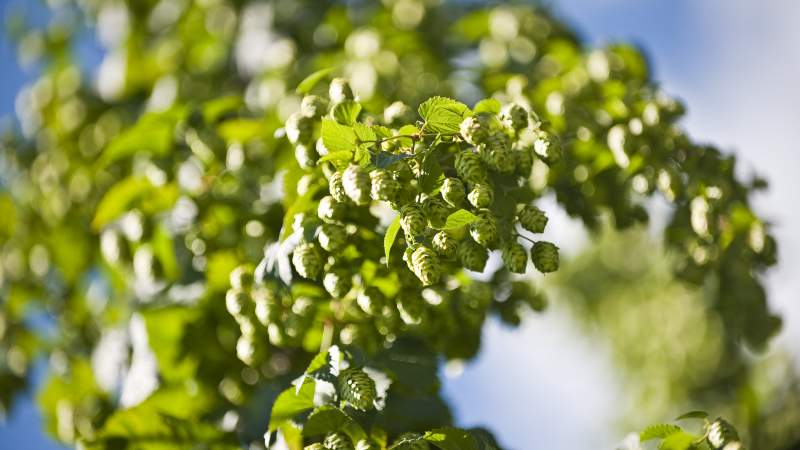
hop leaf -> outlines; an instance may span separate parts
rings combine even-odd
[[[309,243],[302,243],[295,248],[292,257],[292,262],[296,270],[302,277],[310,279],[315,279],[319,274],[322,268],[322,260],[316,245]]]
[[[545,229],[548,219],[544,212],[535,206],[531,205],[526,205],[518,212],[517,217],[521,226],[525,229],[533,233],[542,233]]]
[[[488,208],[494,201],[494,191],[489,184],[478,183],[474,185],[472,189],[467,196],[469,202],[476,208]]]
[[[528,260],[528,256],[524,247],[520,244],[516,242],[509,242],[503,247],[502,254],[502,260],[509,271],[520,274],[525,273]]]
[[[445,179],[442,184],[440,192],[443,199],[449,204],[454,207],[459,207],[463,202],[465,198],[465,189],[463,184],[460,179],[451,177]]]
[[[366,170],[360,166],[352,164],[343,172],[342,181],[345,193],[352,201],[358,205],[365,205],[370,201],[371,187],[371,182],[370,177]]]
[[[404,433],[398,436],[392,447],[400,450],[430,450],[430,446],[418,433]]]
[[[543,273],[555,272],[559,266],[559,260],[558,247],[551,243],[546,241],[538,241],[533,246],[531,250],[531,258],[537,270]]]
[[[373,408],[373,403],[376,397],[376,387],[374,382],[361,368],[350,368],[341,372],[338,379],[338,383],[339,391],[343,400],[344,400],[355,408],[361,410],[368,410]]]

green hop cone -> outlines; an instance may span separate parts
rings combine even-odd
[[[718,418],[708,426],[707,441],[714,449],[722,449],[727,448],[728,445],[739,441],[739,437],[737,432],[731,424],[722,418]]]
[[[334,253],[338,252],[346,247],[347,243],[347,233],[344,227],[340,225],[326,223],[321,226],[317,238],[320,245],[323,249],[329,252]]]
[[[548,219],[545,213],[537,207],[532,205],[526,205],[517,213],[517,217],[520,224],[524,229],[533,233],[542,233],[545,229]]]
[[[457,154],[455,160],[455,168],[458,175],[461,179],[469,183],[480,183],[485,181],[486,177],[486,169],[481,161],[480,156],[469,151],[465,151]]]
[[[313,168],[316,164],[317,160],[319,159],[319,155],[314,147],[310,145],[302,144],[298,143],[295,147],[295,157],[297,161],[301,168],[308,170]]]
[[[400,225],[404,232],[405,236],[408,241],[413,241],[418,236],[422,235],[425,231],[427,227],[427,220],[421,206],[414,203],[403,206],[400,212]]]
[[[490,184],[479,183],[474,185],[472,189],[467,196],[468,201],[476,208],[487,208],[494,202],[494,191]]]
[[[373,441],[368,439],[361,439],[356,443],[355,450],[380,450],[380,446]]]
[[[416,246],[410,245],[405,250],[403,256],[403,260],[407,265],[408,269],[412,272],[414,272],[414,269],[412,261],[412,257],[413,253],[416,248]]]
[[[307,279],[316,279],[320,272],[323,264],[321,255],[316,245],[309,243],[300,243],[294,250],[292,257],[292,262],[298,274]]]
[[[489,246],[496,240],[498,232],[496,221],[492,213],[487,210],[482,210],[477,213],[478,219],[469,224],[469,229],[470,235],[476,243],[485,246]]]
[[[488,167],[494,171],[506,173],[514,171],[514,160],[508,136],[501,132],[498,132],[491,135],[484,146],[479,147],[481,158]]]
[[[415,118],[414,111],[407,105],[401,101],[395,101],[384,109],[383,116],[385,124],[389,126],[401,124],[411,123]]]
[[[417,293],[403,292],[402,294],[397,296],[397,301],[396,305],[400,319],[404,324],[412,326],[421,324],[425,315],[425,302]]]
[[[314,443],[304,447],[304,450],[327,450],[323,444],[321,443]]]
[[[285,130],[288,140],[293,144],[309,144],[313,139],[313,131],[314,121],[309,117],[304,116],[299,113],[295,113],[290,115],[285,124]]]
[[[449,204],[454,207],[459,207],[463,202],[465,198],[465,189],[464,185],[460,179],[451,177],[445,179],[442,184],[440,191],[442,198]]]
[[[323,278],[323,285],[326,291],[334,298],[342,298],[349,292],[352,286],[352,276],[347,270],[340,268],[336,268],[326,272]]]
[[[338,222],[344,217],[346,208],[345,204],[337,201],[331,196],[325,196],[320,200],[317,211],[318,217],[324,221],[330,223]]]
[[[326,450],[354,450],[354,448],[351,439],[345,434],[341,432],[335,432],[326,436],[323,442],[323,444]]]
[[[399,435],[392,447],[401,450],[430,450],[430,446],[427,441],[424,440],[420,434],[414,433],[404,433]]]
[[[451,259],[455,258],[458,252],[459,242],[445,231],[439,231],[434,236],[432,240],[432,247],[440,256],[446,259]]]
[[[371,195],[374,200],[393,201],[395,200],[401,188],[400,183],[392,177],[392,176],[388,171],[381,169],[377,169],[370,172],[371,186]]]
[[[530,148],[520,148],[522,149],[513,150],[512,155],[514,162],[514,171],[517,175],[528,179],[531,175],[533,166],[533,157]]]
[[[438,282],[441,277],[441,272],[438,259],[434,251],[426,246],[419,246],[411,256],[413,271],[425,287]]]
[[[459,245],[458,254],[461,264],[465,269],[476,272],[483,272],[487,263],[489,255],[488,251],[485,247],[478,244],[470,239],[466,239]]]
[[[460,123],[460,132],[465,141],[476,146],[484,143],[488,138],[490,133],[494,127],[494,123],[495,119],[493,115],[489,113],[480,113],[466,118]]]
[[[247,315],[248,309],[251,303],[251,297],[249,291],[239,288],[232,288],[226,291],[225,301],[226,307],[229,314],[235,318],[243,317]]]
[[[552,243],[545,241],[538,241],[533,246],[531,250],[531,258],[536,269],[543,273],[548,273],[556,271],[559,266],[559,260],[558,247]]]
[[[366,411],[373,408],[373,403],[377,395],[374,381],[361,368],[349,368],[344,370],[339,374],[338,381],[339,392],[342,399],[357,409]]]
[[[229,278],[231,287],[235,289],[249,289],[253,284],[254,279],[252,266],[245,264],[237,267],[230,273]]]
[[[447,219],[451,212],[451,208],[440,196],[427,197],[423,202],[423,209],[424,213],[429,220],[432,226],[437,227],[442,227],[446,223]]]
[[[382,292],[377,287],[369,286],[362,290],[358,295],[356,301],[361,310],[365,313],[371,315],[376,315],[380,313],[385,303],[385,298]]]
[[[526,272],[528,257],[526,250],[522,245],[516,242],[509,242],[502,248],[502,259],[505,265],[510,272],[521,274]]]
[[[281,311],[281,305],[278,299],[275,295],[272,289],[265,286],[259,286],[252,291],[252,297],[255,304],[255,314],[260,324],[266,326],[270,323],[278,321]]]
[[[346,100],[354,100],[354,95],[349,83],[345,78],[336,78],[331,81],[329,88],[329,98],[332,103],[340,103]]]
[[[537,137],[534,143],[534,151],[539,158],[547,164],[550,165],[557,163],[561,159],[562,151],[560,142],[556,136],[543,130],[538,130]]]
[[[342,176],[342,181],[345,193],[352,201],[358,205],[365,205],[369,203],[371,191],[371,181],[368,173],[363,167],[352,164],[344,172]]]
[[[315,119],[321,118],[327,111],[327,102],[323,98],[316,95],[307,95],[301,100],[300,112],[303,116]]]
[[[528,126],[529,122],[529,113],[524,107],[515,103],[507,106],[503,113],[504,120],[516,131],[522,130]]]
[[[344,186],[342,179],[342,172],[337,171],[337,172],[332,173],[329,179],[329,190],[330,194],[336,201],[341,202],[346,202],[348,199],[347,195],[345,191]]]

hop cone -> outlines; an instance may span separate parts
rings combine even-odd
[[[344,185],[342,179],[342,172],[337,172],[332,173],[329,179],[329,190],[330,194],[335,200],[339,202],[343,202],[347,201],[347,195],[344,189]]]
[[[334,103],[338,103],[342,102],[346,100],[350,100],[354,99],[353,91],[350,86],[348,81],[342,78],[336,78],[331,81],[329,88],[329,95],[330,101]]]
[[[304,447],[304,450],[327,450],[323,444],[319,443],[314,443]]]
[[[512,155],[514,162],[514,170],[517,175],[526,178],[530,177],[533,166],[533,157],[530,149],[526,148],[523,148],[512,151]]]
[[[482,246],[469,239],[465,239],[459,246],[458,254],[462,265],[465,269],[477,272],[483,272],[488,258],[488,250]]]
[[[478,212],[478,219],[470,223],[470,234],[474,241],[480,245],[487,246],[493,243],[497,237],[497,225],[494,217],[490,211],[485,210]]]
[[[510,104],[506,109],[504,113],[505,118],[509,124],[514,130],[518,131],[528,126],[528,112],[525,108],[518,104]]]
[[[427,227],[427,220],[421,207],[417,204],[412,203],[404,206],[401,210],[400,215],[400,225],[403,230],[407,240],[412,240],[417,236],[422,235]]]
[[[373,406],[373,402],[376,397],[376,389],[374,381],[361,369],[355,368],[349,368],[341,372],[338,379],[338,383],[339,391],[343,400],[347,402],[355,408],[361,410],[370,410]]]
[[[492,129],[494,118],[490,113],[480,113],[466,118],[465,118],[460,125],[460,132],[465,141],[475,146],[482,144],[487,140]]]
[[[715,449],[722,449],[727,445],[739,441],[739,437],[734,427],[728,422],[721,418],[717,418],[709,427],[708,432],[707,439],[709,443]]]
[[[559,260],[558,247],[551,243],[546,241],[538,241],[533,246],[531,250],[531,258],[537,270],[543,273],[555,272],[559,266]]]
[[[309,243],[302,243],[295,248],[292,257],[292,262],[296,270],[302,277],[310,279],[316,279],[322,268],[322,259],[316,246],[316,245]]]
[[[439,255],[446,259],[452,259],[457,255],[459,244],[457,240],[444,231],[439,231],[434,236],[432,240],[432,247]]]
[[[484,146],[480,147],[481,151],[481,157],[486,165],[491,169],[498,172],[502,172],[506,173],[514,170],[514,162],[513,155],[510,148],[510,143],[508,138],[503,132],[498,132],[491,135]]]
[[[535,206],[531,205],[526,205],[519,211],[517,215],[520,225],[525,229],[533,233],[542,233],[545,229],[548,219],[544,212]]]
[[[477,154],[467,151],[456,154],[455,168],[458,175],[461,179],[469,183],[482,183],[486,178],[486,171],[480,158]]]
[[[546,164],[550,165],[556,163],[561,159],[562,151],[560,143],[557,137],[550,133],[539,130],[537,138],[534,142],[534,151]]]
[[[307,95],[301,100],[300,112],[303,116],[315,119],[319,119],[326,113],[327,107],[327,102],[321,97],[314,95]]]
[[[443,181],[440,192],[443,199],[449,204],[454,207],[459,207],[463,202],[465,198],[465,189],[463,184],[459,178],[447,178]]]
[[[318,217],[324,221],[331,223],[339,221],[344,217],[345,211],[345,205],[337,201],[331,196],[325,196],[320,200],[317,211]]]
[[[449,205],[441,198],[437,196],[426,198],[423,202],[423,209],[424,213],[434,227],[440,227],[444,225],[451,211]]]
[[[371,286],[362,290],[358,295],[356,300],[361,310],[370,315],[375,315],[379,314],[385,302],[384,294],[376,287]]]
[[[380,450],[380,447],[374,442],[370,440],[366,439],[360,439],[356,444],[355,450]]]
[[[323,286],[330,295],[335,298],[342,298],[349,292],[352,286],[352,279],[351,275],[347,270],[340,268],[336,268],[325,273],[323,280]]]
[[[313,138],[313,127],[314,121],[309,117],[304,116],[299,113],[293,113],[287,120],[285,126],[286,135],[289,141],[293,144],[309,144]]]
[[[230,283],[232,288],[237,289],[247,289],[251,287],[254,281],[253,274],[253,270],[251,266],[245,265],[240,265],[231,272],[229,276]]]
[[[384,109],[384,123],[391,126],[391,125],[403,123],[409,123],[413,121],[415,116],[414,111],[406,104],[400,101],[395,101]]]
[[[474,185],[472,189],[467,196],[469,202],[476,208],[487,208],[494,202],[494,192],[492,187],[488,184],[479,183]]]
[[[251,301],[251,296],[247,290],[236,288],[232,288],[227,291],[225,296],[226,308],[230,315],[237,319],[246,315]]]
[[[412,266],[413,266],[415,275],[419,278],[423,285],[427,286],[438,282],[441,276],[438,258],[436,256],[434,251],[427,247],[423,246],[419,246],[413,253],[411,256]]]
[[[359,205],[365,205],[370,201],[371,185],[370,177],[366,170],[362,167],[357,165],[350,165],[344,172],[342,176],[342,181],[345,193],[352,201]]]
[[[318,238],[318,242],[323,249],[329,252],[335,253],[346,247],[347,243],[347,234],[345,228],[340,225],[326,223],[321,226]]]
[[[300,167],[307,170],[313,168],[316,164],[317,160],[319,159],[319,155],[314,147],[310,145],[298,143],[295,147],[295,157]]]
[[[525,273],[528,260],[527,252],[523,246],[516,242],[509,242],[503,247],[502,254],[502,260],[509,271],[520,274]]]
[[[401,188],[400,183],[392,177],[392,176],[387,170],[377,169],[370,172],[371,184],[371,195],[374,200],[393,201],[396,197]]]

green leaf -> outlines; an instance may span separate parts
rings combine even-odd
[[[386,231],[384,238],[384,247],[387,267],[389,265],[390,253],[399,231],[400,227],[400,216],[398,215],[389,226]]]
[[[681,431],[676,433],[675,433],[668,436],[662,441],[659,447],[659,450],[688,450],[692,449],[696,440],[698,440],[698,436]]]
[[[432,443],[437,447],[443,450],[478,450],[474,438],[467,431],[451,427],[443,427],[426,432],[424,436],[425,440]]]
[[[493,98],[485,99],[478,102],[473,109],[474,113],[486,112],[489,113],[498,114],[501,109],[501,105],[499,101]]]
[[[682,432],[682,430],[679,426],[672,424],[656,424],[646,427],[640,434],[640,440],[642,442],[654,439],[662,439],[672,434]]]
[[[263,135],[266,127],[263,121],[259,119],[239,118],[223,121],[217,128],[217,132],[228,144],[235,143],[245,143]]]
[[[676,418],[675,420],[691,419],[704,419],[708,417],[708,413],[704,411],[696,410],[694,410],[681,415]]]
[[[317,162],[317,164],[330,161],[331,162],[338,167],[347,166],[349,162],[353,160],[353,151],[335,151],[337,152],[332,152],[320,158]]]
[[[335,105],[334,106],[332,112],[332,116],[338,123],[351,126],[355,124],[362,109],[361,103],[351,100],[346,100]]]
[[[165,225],[160,224],[156,228],[151,242],[154,253],[163,267],[165,277],[169,280],[176,281],[180,273],[180,268],[175,253],[172,236]]]
[[[143,196],[147,192],[152,189],[152,185],[148,179],[143,177],[134,177],[133,176],[124,179],[112,186],[103,196],[98,205],[91,225],[94,230],[98,230],[107,224],[116,219],[129,210],[132,203]]]
[[[457,133],[463,119],[470,114],[469,108],[464,104],[449,98],[443,97],[432,97],[420,105],[418,110],[419,114],[425,122],[424,129],[430,131],[440,133]]]
[[[385,168],[390,166],[395,162],[403,159],[407,159],[413,157],[413,155],[405,153],[393,153],[382,150],[371,156],[372,164],[379,168]]]
[[[300,94],[306,94],[312,90],[316,84],[325,78],[331,73],[335,70],[335,66],[330,68],[322,69],[312,73],[300,82],[295,91]]]
[[[325,405],[314,410],[309,416],[303,427],[303,436],[315,436],[340,431],[345,432],[354,442],[366,438],[366,434],[362,427],[352,418],[340,409],[329,405]]]
[[[442,229],[447,230],[457,229],[469,224],[475,221],[478,217],[472,213],[464,209],[459,209],[448,216],[448,217],[444,226]]]
[[[357,139],[355,131],[350,126],[342,125],[331,119],[326,118],[322,120],[321,135],[323,143],[329,152],[355,151]]]
[[[314,395],[316,386],[316,382],[312,379],[308,378],[304,378],[299,390],[293,386],[283,391],[278,397],[273,405],[269,423],[269,430],[273,431],[279,427],[285,422],[293,418],[297,415],[314,407]]]
[[[222,117],[229,113],[231,113],[242,107],[244,103],[242,98],[237,95],[230,95],[211,100],[202,105],[202,114],[203,118],[206,123],[215,123]]]
[[[362,123],[355,123],[353,126],[355,134],[360,142],[373,142],[377,140],[377,136],[374,130],[370,127]]]
[[[156,156],[164,156],[172,150],[174,128],[182,116],[182,112],[178,110],[170,110],[159,113],[149,113],[142,116],[136,124],[121,133],[112,140],[104,150],[98,161],[99,167],[104,167],[115,161],[138,154],[150,154]]]

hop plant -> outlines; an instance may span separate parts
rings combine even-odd
[[[469,151],[464,151],[456,155],[455,164],[455,168],[458,175],[461,179],[469,183],[482,183],[486,178],[486,170],[478,155]]]
[[[536,138],[534,142],[534,151],[540,159],[549,165],[555,164],[561,159],[562,153],[561,144],[556,136],[543,130],[539,130]]]
[[[384,109],[383,117],[385,125],[393,125],[399,123],[408,123],[413,121],[415,115],[413,110],[407,105],[401,101],[395,101]]]
[[[352,201],[358,205],[365,205],[370,201],[371,187],[371,182],[370,177],[365,168],[358,165],[352,164],[343,172],[342,181],[345,193]]]
[[[427,197],[423,202],[423,211],[433,227],[440,227],[444,225],[451,211],[451,209],[447,203],[443,199],[438,196]]]
[[[342,177],[342,172],[337,171],[331,174],[329,180],[329,191],[331,196],[338,202],[345,202],[348,198],[344,188]]]
[[[558,247],[552,243],[545,241],[537,241],[533,246],[531,250],[531,258],[537,270],[543,273],[555,272],[559,266],[559,260]]]
[[[322,220],[329,223],[334,223],[342,220],[345,214],[345,207],[344,203],[338,202],[331,196],[324,196],[320,201],[318,205],[317,212],[318,217]]]
[[[494,201],[494,191],[490,184],[480,183],[473,185],[472,189],[467,196],[467,198],[470,204],[477,208],[488,208]]]
[[[521,208],[517,214],[518,221],[523,228],[533,233],[542,233],[545,229],[548,219],[544,212],[535,206],[531,205],[526,205]]]
[[[331,81],[329,88],[329,97],[331,102],[335,104],[340,103],[346,100],[353,100],[354,98],[353,92],[348,81],[343,78],[336,78]]]
[[[507,106],[503,114],[504,118],[515,131],[521,130],[527,127],[529,123],[529,114],[527,110],[519,104],[514,103]]]
[[[326,291],[334,298],[342,298],[349,292],[352,287],[352,276],[346,269],[340,268],[335,268],[326,272],[323,278],[323,285]]]
[[[508,173],[514,170],[514,162],[513,155],[510,148],[510,143],[507,135],[502,132],[497,132],[490,135],[485,145],[479,147],[481,157],[485,164],[491,169],[498,172]]]
[[[440,256],[446,259],[453,259],[458,254],[459,242],[445,231],[439,231],[434,236],[432,240],[432,247]]]
[[[512,155],[514,162],[514,170],[516,174],[522,177],[527,178],[531,176],[533,165],[533,157],[530,148],[522,148],[512,151]]]
[[[460,133],[466,142],[476,146],[485,143],[494,127],[494,116],[489,113],[480,113],[466,118],[460,123]]]
[[[347,233],[344,227],[339,225],[326,223],[321,226],[317,239],[321,247],[328,252],[335,253],[345,248],[347,244]]]
[[[305,116],[300,113],[295,113],[290,115],[286,122],[285,127],[286,136],[292,144],[309,144],[313,139],[313,131],[314,121],[309,117]]]
[[[504,264],[511,272],[520,274],[525,273],[527,267],[528,257],[527,252],[523,246],[516,242],[509,242],[502,248],[502,259]]]
[[[738,434],[734,427],[728,422],[721,418],[717,418],[708,426],[707,439],[708,443],[715,449],[727,449],[730,444],[738,442],[739,438]]]
[[[229,278],[230,284],[233,289],[248,289],[252,287],[254,279],[253,276],[253,270],[251,266],[245,265],[240,265],[230,272]]]
[[[399,450],[430,450],[430,447],[426,440],[420,439],[420,435],[416,433],[404,433],[399,435],[392,448],[396,448]],[[408,442],[403,443],[404,440],[407,440]]]
[[[306,95],[301,102],[300,111],[303,116],[315,119],[321,118],[327,112],[327,102],[323,98],[316,95]]]
[[[462,265],[465,269],[477,272],[483,272],[489,257],[488,251],[485,247],[478,244],[470,239],[465,239],[459,246],[458,254]]]
[[[366,411],[373,408],[373,403],[377,395],[374,381],[361,368],[350,368],[342,371],[339,376],[338,381],[339,392],[342,399],[357,409]]]
[[[298,274],[307,279],[315,279],[319,274],[322,268],[322,260],[317,246],[311,243],[300,243],[294,250],[292,257],[292,262]]]
[[[374,200],[393,201],[395,200],[401,188],[400,183],[392,177],[392,175],[387,170],[377,169],[370,172],[371,184],[371,195]]]
[[[374,442],[374,441],[366,439],[361,439],[356,443],[355,450],[380,450],[380,449],[379,445]]]
[[[238,319],[246,314],[247,308],[250,303],[251,299],[250,295],[248,291],[240,288],[233,288],[226,291],[225,302],[227,311],[233,317]]]
[[[418,236],[422,235],[425,231],[427,227],[427,220],[421,206],[414,203],[410,203],[401,208],[400,215],[400,225],[403,230],[407,240],[412,241]]]
[[[323,442],[325,449],[330,450],[354,450],[354,448],[351,439],[345,434],[341,432],[335,432],[326,436]]]
[[[434,251],[426,246],[418,246],[411,256],[413,271],[425,287],[438,282],[441,276],[441,272],[438,259]]]
[[[381,310],[385,302],[384,294],[377,288],[372,286],[370,286],[361,290],[358,295],[356,301],[361,310],[367,314],[372,315],[377,315]]]
[[[314,147],[310,145],[302,144],[298,143],[295,147],[295,157],[297,161],[301,168],[307,169],[311,169],[315,166],[318,159],[319,159],[319,155]]]
[[[314,443],[304,447],[304,450],[327,450],[323,444],[321,443]]]
[[[485,246],[489,246],[496,240],[498,232],[495,217],[489,210],[482,210],[477,213],[478,219],[470,223],[469,232],[474,241],[479,244]]]
[[[461,180],[457,178],[449,177],[443,181],[440,191],[442,198],[449,204],[454,207],[459,207],[463,202],[465,198],[465,190],[464,185]]]

